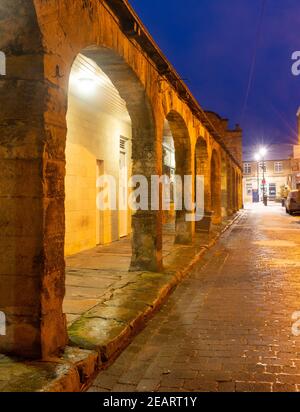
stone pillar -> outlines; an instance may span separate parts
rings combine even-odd
[[[185,210],[184,199],[182,199],[183,210],[176,211],[175,234],[175,244],[189,245],[193,242],[194,222],[187,221],[186,215],[191,213],[191,211]],[[180,176],[183,187],[184,185],[184,176],[191,174],[188,171],[184,172],[185,167],[181,164],[178,168],[176,167],[176,175]],[[193,198],[194,188],[192,187],[188,189],[192,191],[192,200]],[[190,160],[189,157],[186,157],[185,160],[187,162]],[[182,194],[184,197],[184,190]],[[178,157],[176,155],[176,160]],[[193,180],[190,181],[193,182]]]
[[[144,270],[158,272],[162,269],[162,213],[159,211],[153,212],[137,211],[132,217],[132,257],[130,271],[137,271]]]
[[[211,204],[213,213],[212,220],[213,224],[220,224],[222,219],[221,208],[221,168],[220,161],[217,154],[215,149],[212,154],[211,161]]]
[[[149,211],[137,211],[132,217],[132,256],[130,270],[135,271],[144,270],[156,272],[162,270],[162,222],[163,214],[161,210],[151,211],[151,175],[161,175],[162,171],[162,147],[160,134],[160,130],[155,130],[151,128],[137,129],[133,126],[133,139],[132,143],[133,163],[133,175],[142,175],[146,177],[148,182],[148,201]]]
[[[65,345],[67,341],[65,317],[62,312],[62,304],[64,293],[64,256],[63,252],[64,234],[64,157],[55,155],[64,144],[66,130],[46,125],[47,104],[51,106],[51,95],[44,77],[44,56],[33,1],[11,0],[3,0],[0,5],[0,26],[0,32],[6,34],[0,38],[0,48],[7,55],[7,75],[0,78],[0,165],[1,169],[0,190],[0,309],[6,316],[6,336],[0,336],[0,352],[32,358],[47,358],[58,353]]]

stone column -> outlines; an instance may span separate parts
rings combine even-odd
[[[194,182],[195,180],[193,171],[191,169],[191,163],[190,152],[187,148],[179,150],[177,147],[176,162],[176,175],[181,179],[182,185],[182,210],[176,210],[175,233],[175,244],[187,245],[191,244],[193,240],[194,222],[188,220],[187,216],[192,214],[191,210],[186,210],[185,200],[184,198],[186,190],[190,190],[191,194],[191,199],[194,199]],[[185,176],[190,176],[188,175],[193,175],[193,177],[190,181],[192,186],[190,187],[186,184],[185,180]]]
[[[212,201],[211,201],[213,213],[212,220],[213,224],[217,224],[221,223],[222,216],[221,215],[221,169],[220,160],[217,154],[214,150],[212,154],[211,163],[211,197]]]
[[[13,0],[3,0],[0,5],[0,27],[0,48],[7,55],[7,75],[0,78],[0,165],[1,169],[0,190],[0,309],[6,316],[6,336],[0,336],[0,352],[32,358],[47,358],[57,353],[67,342],[65,317],[62,312],[62,302],[64,294],[64,256],[63,252],[64,234],[64,163],[63,150],[61,156],[56,156],[65,141],[65,127],[47,126],[45,113],[51,100],[48,84],[44,78],[44,58],[40,34],[32,1]]]
[[[154,130],[151,128],[136,129],[133,125],[132,157],[133,161],[133,175],[141,175],[147,178],[148,184],[148,206],[149,210],[140,210],[134,213],[132,217],[132,255],[130,271],[144,270],[156,272],[162,270],[162,221],[163,215],[161,210],[151,210],[151,176],[156,175],[160,176],[162,172],[162,142],[160,129]]]

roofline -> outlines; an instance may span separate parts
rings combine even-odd
[[[219,119],[225,121],[229,121],[229,119],[227,118],[220,117],[222,116],[214,111],[210,110],[205,110],[205,113],[213,114],[214,115]]]
[[[195,117],[197,117],[203,125],[219,144],[237,166],[242,170],[241,166],[231,153],[224,143],[221,136],[214,125],[210,120],[188,87],[178,74],[176,70],[163,53],[134,10],[127,0],[99,0],[104,6],[107,5],[108,7],[119,20],[119,26],[126,36],[133,39],[141,46],[148,57],[154,64],[159,74],[169,81],[176,91],[180,98],[186,102]]]
[[[264,161],[265,163],[269,162],[280,161],[292,161],[293,159],[293,157],[288,157],[290,158],[281,158],[269,159],[271,160],[265,159]],[[243,163],[259,163],[255,160],[244,160],[243,158]],[[258,161],[261,163],[262,161],[263,160]]]

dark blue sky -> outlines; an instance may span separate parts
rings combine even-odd
[[[256,41],[256,36],[261,8],[262,0],[129,0],[160,47],[187,84],[203,108],[215,111],[229,119],[232,126],[239,122],[244,130],[244,143],[248,144],[264,142],[269,144],[281,142],[295,142],[296,120],[296,112],[300,104],[300,77],[294,77],[291,72],[291,56],[293,52],[300,49],[300,0],[267,0],[263,21],[252,88],[249,97],[248,106],[242,121],[242,114],[251,64]]]

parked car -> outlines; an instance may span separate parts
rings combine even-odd
[[[286,202],[285,201],[286,211],[287,213],[292,214],[298,212],[300,212],[300,190],[292,190],[288,195]]]

